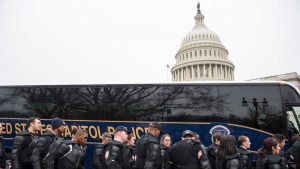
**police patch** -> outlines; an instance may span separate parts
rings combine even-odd
[[[210,130],[209,133],[211,134],[211,138],[212,142],[213,140],[212,138],[215,133],[220,133],[222,135],[230,135],[230,130],[226,127],[222,125],[215,125],[217,126],[213,126]]]

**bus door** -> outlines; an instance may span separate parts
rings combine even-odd
[[[295,134],[299,134],[300,124],[300,105],[286,105],[286,109],[287,123],[287,133],[289,138],[290,138]]]

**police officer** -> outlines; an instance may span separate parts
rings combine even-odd
[[[170,150],[170,160],[173,165],[173,168],[178,169],[197,169],[201,168],[210,169],[210,167],[209,160],[205,156],[203,161],[200,160],[204,154],[203,149],[202,151],[201,145],[193,140],[194,134],[193,132],[189,130],[185,130],[182,134],[182,140],[179,141],[175,144],[174,144]]]
[[[129,151],[125,148],[127,148],[126,145],[125,145],[128,139],[128,136],[129,132],[126,127],[122,126],[118,126],[115,131],[114,134],[114,139],[109,143],[107,147],[105,147],[105,162],[107,166],[108,169],[126,169],[130,167],[130,162],[129,164],[130,158]]]
[[[194,132],[193,131],[193,136],[192,138],[195,142],[195,144],[201,147],[201,151],[202,155],[200,158],[200,164],[202,169],[210,169],[211,167],[207,154],[207,147],[203,144],[202,143],[200,139],[200,135],[198,133]]]
[[[0,122],[0,169],[4,169],[5,167],[6,162],[7,158],[5,150],[2,135],[1,137],[2,131],[2,125]]]
[[[212,144],[208,146],[207,151],[208,158],[210,162],[211,166],[212,169],[216,169],[216,163],[217,151],[220,144],[221,137],[221,133],[217,132],[218,133],[214,133],[212,139],[213,139],[213,143]]]
[[[284,163],[281,159],[279,155],[279,153],[281,149],[278,142],[275,138],[271,137],[267,138],[263,141],[263,147],[259,149],[257,154],[256,169],[285,169],[286,167]],[[221,141],[222,143],[222,140]]]
[[[14,141],[11,154],[12,164],[13,169],[32,169],[33,167],[30,158],[32,154],[33,148],[35,147],[38,140],[38,133],[41,129],[41,122],[39,118],[37,117],[30,117],[27,123],[28,129],[17,134],[17,135],[14,139]]]
[[[240,164],[238,150],[237,151],[236,138],[232,135],[222,135],[219,148],[218,147],[216,162],[216,168],[219,169],[239,169]]]
[[[129,133],[128,139],[126,143],[127,151],[129,151],[125,153],[128,153],[130,158],[129,162],[130,164],[130,169],[136,169],[136,160],[135,145],[135,139],[132,133],[130,135]]]
[[[159,137],[161,129],[161,124],[157,122],[150,122],[148,132],[144,135],[137,141],[136,142],[136,156],[137,154],[136,164],[138,169],[160,169],[161,167],[162,160],[161,159],[161,152],[160,143],[157,138]]]
[[[276,134],[273,136],[279,143],[279,145],[281,149],[279,153],[279,155],[281,158],[281,159],[285,165],[287,165],[286,156],[286,152],[283,150],[285,146],[287,140],[285,136],[281,134]]]
[[[65,123],[62,119],[57,117],[57,118],[52,119],[51,125],[52,127],[52,129],[47,129],[47,130],[40,138],[38,142],[36,147],[33,150],[33,152],[31,158],[33,164],[33,168],[36,169],[47,168],[43,165],[46,156],[49,152],[49,146],[55,141],[63,141],[64,139],[62,135],[64,133],[65,129]],[[57,168],[57,162],[55,162],[55,168]]]
[[[101,144],[97,145],[95,149],[92,163],[95,169],[105,169],[108,167],[106,167],[103,155],[104,151],[104,146],[108,143],[112,141],[112,139],[111,135],[106,132],[102,135],[102,140]]]
[[[300,169],[300,134],[296,134],[292,137],[291,141],[292,139],[292,146],[288,149],[286,155],[287,153],[289,168]]]
[[[88,136],[87,130],[79,129],[76,133],[74,138],[72,142],[72,140],[65,141],[60,144],[55,151],[52,152],[54,156],[58,159],[58,169],[84,169],[85,156],[86,152],[85,144],[87,140]]]
[[[250,151],[247,150],[249,149],[251,144],[250,139],[246,136],[243,135],[238,137],[238,141],[240,148],[239,146],[238,152],[240,155],[240,169],[251,169],[252,167],[251,158],[252,160],[252,155]]]
[[[161,153],[162,165],[162,169],[166,169],[170,168],[169,165],[169,154],[171,146],[171,136],[169,134],[166,134],[162,135],[160,140],[161,148]]]

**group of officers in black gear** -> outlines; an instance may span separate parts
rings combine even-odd
[[[103,142],[96,147],[93,160],[93,164],[96,169],[172,169],[170,168],[179,169],[210,169],[210,165],[204,149],[203,151],[200,141],[196,139],[194,133],[189,130],[184,131],[182,135],[182,140],[178,142],[173,146],[171,147],[171,139],[169,135],[163,136],[161,142],[158,139],[161,133],[161,124],[157,122],[151,122],[148,127],[148,132],[135,142],[135,148],[131,137],[127,138],[130,134],[126,127],[118,126],[115,131],[114,136],[112,141],[109,141],[111,138],[105,134],[103,137]],[[167,145],[162,144],[164,141],[168,143]]]
[[[95,169],[250,169],[254,168],[261,169],[300,169],[300,134],[295,134],[292,138],[292,145],[286,153],[282,149],[284,146],[286,139],[283,135],[278,134],[264,140],[262,148],[258,149],[256,167],[252,162],[252,156],[253,152],[249,151],[251,142],[247,136],[241,136],[237,139],[231,135],[222,135],[219,133],[214,133],[212,144],[206,148],[201,142],[198,134],[189,130],[185,130],[182,134],[182,139],[173,145],[171,145],[171,136],[167,134],[162,135],[160,142],[158,139],[162,130],[161,124],[157,122],[150,122],[147,133],[140,138],[135,143],[135,139],[127,128],[123,126],[116,127],[113,137],[107,133],[102,134],[102,143],[98,144],[95,149],[92,163]],[[49,129],[40,136],[38,134],[41,129],[41,122],[39,118],[33,117],[28,120],[28,129],[17,134],[14,141],[9,161],[4,149],[2,136],[0,139],[0,169],[8,168],[17,169],[84,169],[86,150],[85,144],[88,136],[87,131],[80,129],[72,129],[72,140],[65,140],[63,136],[65,128],[65,122],[59,118],[54,118],[51,123],[52,129]]]
[[[0,169],[4,168],[21,169],[83,169],[85,160],[85,144],[88,134],[85,130],[79,129],[75,129],[73,132],[72,140],[64,140],[63,134],[65,129],[65,123],[62,119],[58,118],[54,118],[51,123],[52,129],[48,129],[45,133],[39,136],[38,134],[40,131],[42,125],[40,119],[36,117],[31,117],[27,123],[28,129],[18,133],[14,139],[14,140],[10,156],[10,162],[3,165],[1,164]]]

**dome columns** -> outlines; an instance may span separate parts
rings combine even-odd
[[[218,64],[197,64],[195,65],[188,65],[183,67],[177,68],[178,69],[172,71],[172,80],[175,81],[184,81],[203,80],[233,80],[234,78],[234,68],[230,66]]]

